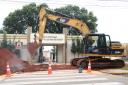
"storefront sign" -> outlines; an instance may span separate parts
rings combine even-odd
[[[45,33],[43,39],[42,43],[47,44],[64,44],[65,42],[65,35],[63,34],[53,34]],[[35,41],[34,40],[34,34],[32,34],[31,37],[31,42]],[[36,39],[38,42],[38,36],[37,34],[37,39]]]

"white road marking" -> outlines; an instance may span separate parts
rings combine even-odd
[[[48,73],[41,73],[39,74],[33,73],[29,74],[15,74],[14,77],[22,77],[20,76],[25,77],[32,76],[30,77],[39,76],[43,76],[41,77],[46,76],[46,77],[49,76],[72,76],[75,75],[73,76],[79,75],[83,75],[81,76],[85,75],[85,76],[89,75],[90,77],[90,74],[84,73],[65,73],[67,74],[63,73],[53,73],[52,75],[48,75]],[[93,74],[93,76],[98,76],[94,74]],[[12,77],[13,77],[13,76],[12,75]]]
[[[106,78],[92,78],[86,79],[87,78],[83,79],[72,79],[62,80],[64,79],[60,80],[62,79],[56,80],[47,80],[33,81],[29,81],[29,80],[25,82],[25,81],[11,82],[5,82],[2,84],[1,82],[0,85],[18,85],[21,84],[19,85],[23,84],[21,85],[28,84],[41,84],[39,83],[44,84],[57,83],[61,83],[72,82],[85,81],[85,82],[88,81],[96,81],[100,80],[98,81],[105,80],[109,80]]]
[[[50,84],[54,85],[58,84],[67,85],[67,84],[74,85],[126,85],[123,82],[115,81],[110,80],[107,76],[107,78],[104,76],[103,78],[102,75],[85,73],[81,73],[75,72],[77,73],[70,71],[69,73],[68,71],[66,72],[61,71],[60,73],[60,71],[56,72],[58,71],[54,72],[52,75],[48,75],[47,72],[40,72],[28,73],[18,74],[14,74],[13,76],[3,80],[4,81],[0,81],[0,85],[45,85],[47,84],[52,85]]]
[[[94,83],[82,84],[70,84],[73,85],[126,85],[120,82],[105,82],[103,83]]]
[[[25,76],[27,77],[22,77],[16,78],[18,77],[12,77],[4,81],[14,81],[18,80],[16,81],[21,80],[26,80],[24,79],[29,80],[40,80],[53,79],[68,79],[66,78],[71,79],[73,79],[78,78],[76,79],[81,78],[79,79],[85,78],[86,79],[95,77],[95,75],[86,75],[88,76],[85,75],[81,76],[83,75],[78,75],[74,76],[73,75],[69,76],[50,76],[44,77],[38,76],[34,77],[28,76],[30,77]]]

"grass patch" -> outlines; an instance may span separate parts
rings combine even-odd
[[[128,59],[124,59],[123,61],[128,62]]]
[[[127,68],[125,67],[121,68],[123,70],[128,70],[128,66]]]
[[[126,65],[124,65],[126,66],[120,69],[124,70],[128,70],[128,64]]]

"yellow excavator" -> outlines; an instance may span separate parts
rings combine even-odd
[[[45,27],[48,18],[49,19],[53,21],[67,25],[73,27],[81,32],[83,37],[84,49],[82,55],[81,53],[82,58],[75,58],[71,60],[71,65],[80,67],[81,66],[82,68],[86,68],[88,64],[89,60],[90,60],[92,64],[92,68],[108,68],[113,67],[111,68],[119,67],[123,67],[125,65],[124,61],[119,59],[111,60],[110,58],[112,57],[119,57],[123,56],[124,49],[121,44],[120,42],[115,42],[111,41],[110,36],[108,35],[96,33],[91,33],[91,31],[86,24],[87,23],[82,22],[82,21],[77,19],[64,17],[52,14],[48,14],[44,8],[41,8],[39,15],[39,19],[38,32],[39,35],[38,40],[39,42],[37,43],[38,47],[42,44],[42,41],[44,33]],[[106,57],[111,57],[109,58]]]

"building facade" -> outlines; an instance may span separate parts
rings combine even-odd
[[[55,62],[60,63],[70,63],[70,61],[73,57],[74,59],[74,56],[71,52],[72,40],[72,38],[75,38],[75,36],[65,36],[65,34],[53,34],[48,33],[44,34],[44,37],[42,42],[43,46],[52,46],[56,48],[53,48],[57,50],[55,50],[56,52],[54,53],[50,51],[49,50],[51,58],[52,60],[53,58]],[[31,34],[29,37],[29,42],[28,39],[28,35],[26,34],[6,34],[6,37],[7,41],[13,42],[15,44],[16,48],[17,49],[21,52],[20,53],[19,55],[22,60],[36,63],[38,60],[39,53],[39,49],[38,48],[37,53],[34,57],[30,55],[29,50],[28,52],[27,47],[28,43],[33,43],[34,41],[34,34]],[[4,35],[2,34],[0,34],[0,43],[2,42],[3,38]],[[45,57],[48,57],[45,54],[48,52],[44,51],[43,53]],[[76,57],[78,56],[75,56],[75,58]]]

